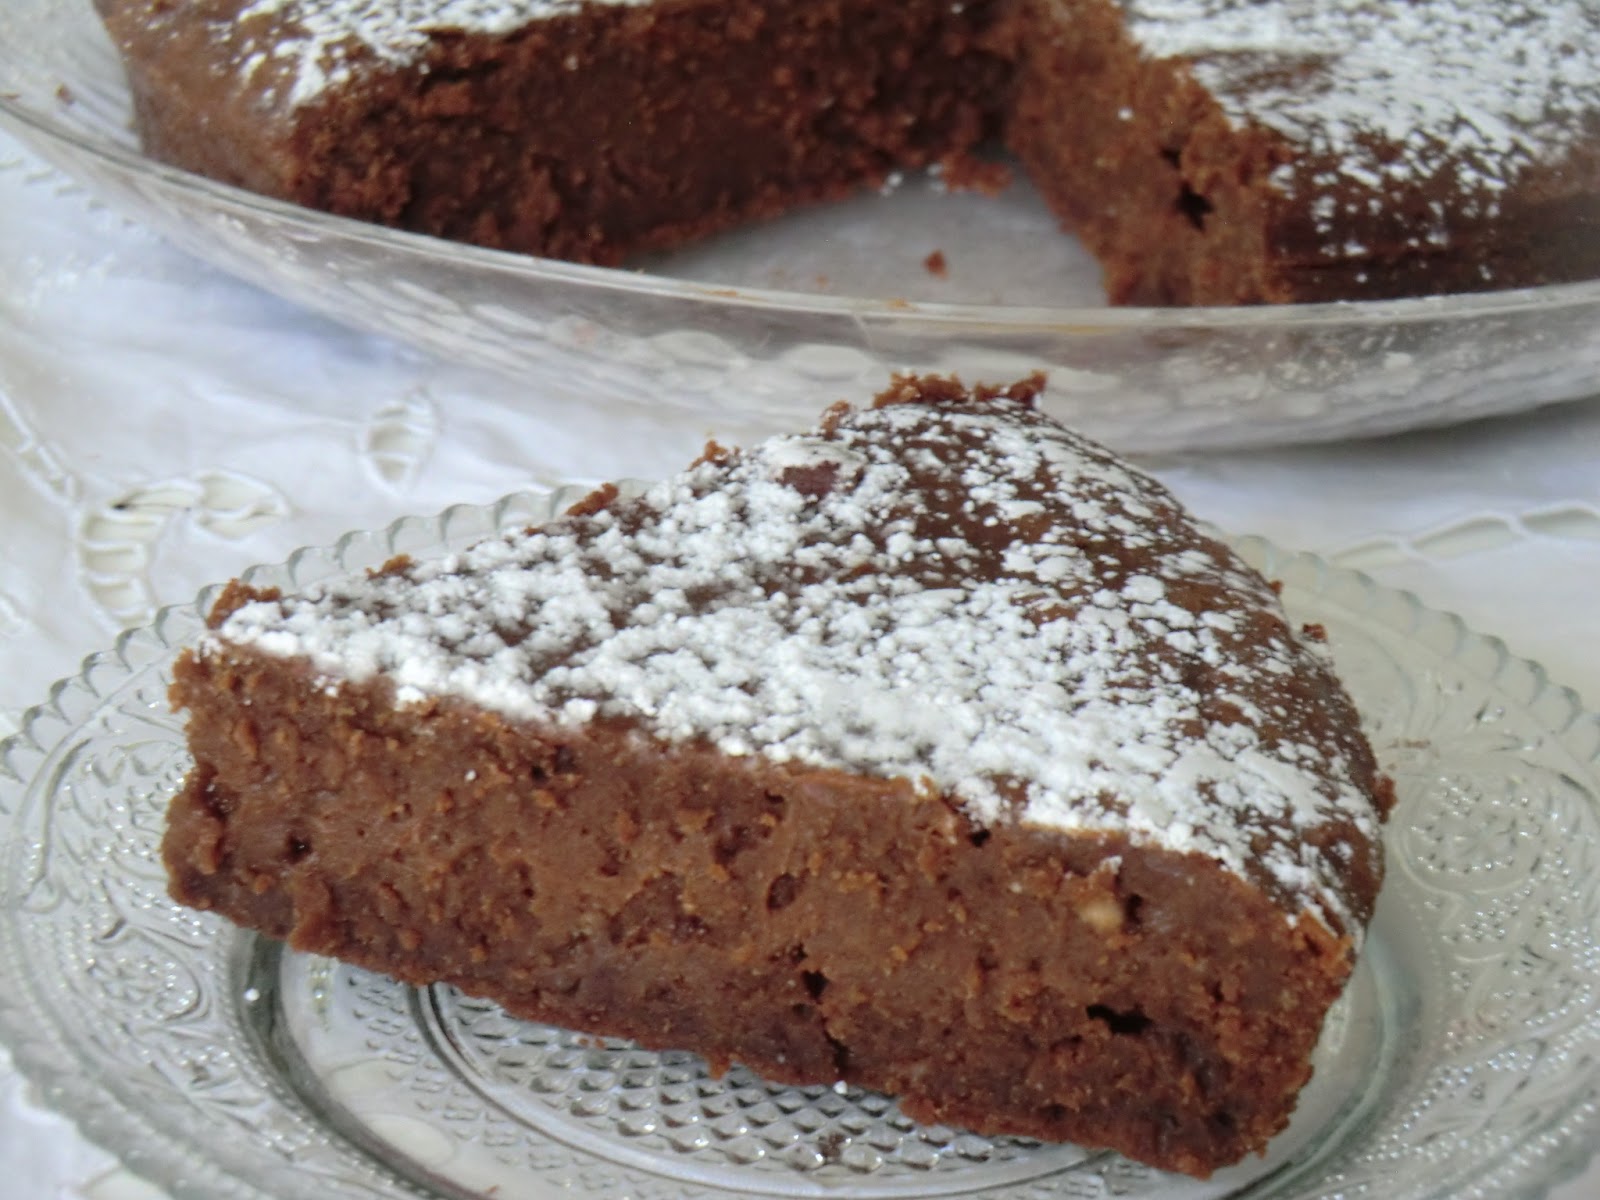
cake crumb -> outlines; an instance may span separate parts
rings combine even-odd
[[[992,197],[1004,192],[1012,182],[1013,172],[1005,163],[987,160],[964,154],[948,157],[929,171],[949,191],[970,192]]]

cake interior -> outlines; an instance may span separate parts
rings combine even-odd
[[[694,1047],[719,1071],[735,1060],[776,1082],[854,1081],[897,1096],[912,1119],[1117,1149],[1143,1162],[1201,1176],[1262,1146],[1284,1126],[1321,1026],[1349,971],[1349,946],[1309,919],[1291,926],[1273,903],[1212,862],[1136,847],[1117,835],[1045,838],[1007,826],[981,830],[941,796],[918,796],[909,783],[729,760],[706,748],[664,748],[604,726],[580,737],[542,732],[446,704],[418,723],[373,686],[328,689],[259,655],[220,663],[185,662],[176,686],[194,711],[189,735],[201,764],[173,805],[165,849],[175,897],[289,943],[422,985],[445,980],[516,1015],[660,1049]]]

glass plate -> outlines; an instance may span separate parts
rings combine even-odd
[[[1126,452],[1233,446],[1375,434],[1505,412],[1600,393],[1600,281],[1521,291],[1384,302],[1179,310],[1104,307],[1095,266],[1073,240],[1060,234],[1030,188],[1019,183],[997,200],[947,193],[925,179],[728,236],[630,271],[592,268],[472,248],[321,215],[222,186],[143,158],[129,127],[130,101],[117,57],[88,0],[7,0],[0,8],[0,123],[113,203],[203,259],[341,321],[414,341],[450,359],[507,369],[528,382],[529,404],[544,394],[569,396],[576,378],[603,412],[673,404],[701,423],[738,420],[741,430],[780,432],[810,421],[821,402],[877,390],[894,370],[958,372],[975,381],[1004,382],[1047,368],[1058,383],[1051,410],[1061,419]],[[938,249],[949,265],[943,278],[923,264]]]
[[[325,959],[302,956],[168,901],[157,850],[166,806],[189,762],[165,695],[175,651],[195,638],[215,590],[124,637],[24,717],[22,732],[0,745],[0,1030],[44,1096],[132,1166],[180,1197],[331,1200],[427,1195],[532,1200],[552,1196],[652,1199],[826,1196],[855,1200],[954,1195],[1001,1200],[1138,1198],[1534,1197],[1590,1157],[1600,1126],[1600,720],[1501,645],[1355,573],[1245,539],[1240,552],[1283,585],[1294,618],[1320,622],[1401,796],[1388,839],[1390,873],[1359,970],[1331,1016],[1294,1122],[1267,1155],[1197,1183],[1104,1154],[911,1124],[888,1098],[850,1087],[772,1087],[741,1068],[713,1080],[700,1060],[522,1022],[443,986],[417,991]],[[567,488],[408,520],[246,574],[254,584],[290,588],[406,554],[442,554],[497,530],[546,521],[582,494]]]

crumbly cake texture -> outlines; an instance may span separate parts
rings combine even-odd
[[[1417,295],[1535,284],[1600,276],[1600,10],[1589,0],[998,0],[890,4],[866,0],[97,0],[128,65],[139,126],[151,153],[233,183],[330,211],[497,247],[605,264],[882,181],[896,170],[942,164],[959,180],[975,148],[999,133],[1062,219],[1102,259],[1113,302],[1230,303]]]
[[[913,1118],[1105,1147],[1198,1176],[1260,1148],[1288,1121],[1326,1011],[1347,978],[1382,876],[1380,829],[1391,796],[1316,638],[1290,627],[1272,588],[1190,519],[1163,489],[1035,411],[1039,381],[974,393],[949,380],[905,379],[867,410],[831,409],[816,431],[723,452],[631,499],[606,488],[550,525],[285,597],[233,585],[217,603],[208,635],[178,662],[173,700],[187,711],[195,768],[172,808],[164,848],[175,898],[274,936],[418,983],[447,981],[527,1017],[736,1061],[785,1082],[851,1081],[897,1095]]]
[[[878,0],[657,0],[653,3],[470,3],[465,0],[350,3],[320,0],[104,0],[102,10],[128,62],[137,123],[150,153],[208,175],[315,208],[469,242],[586,262],[607,263],[847,193],[902,168],[961,163],[996,127],[1006,63],[983,49],[997,0],[954,5],[886,4]]]
[[[1055,209],[1102,259],[1112,300],[1162,304],[1389,297],[1461,292],[1600,276],[1600,110],[1592,80],[1600,77],[1600,8],[1585,0],[1532,3],[1459,0],[1025,0],[1037,15],[1024,29],[1007,139]]]

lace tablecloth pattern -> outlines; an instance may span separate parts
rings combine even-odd
[[[580,380],[565,395],[529,394],[513,380],[437,361],[403,346],[313,317],[181,255],[0,137],[0,510],[5,548],[0,588],[0,735],[84,657],[166,604],[190,600],[202,585],[304,546],[461,501],[484,502],[521,487],[665,474],[693,458],[708,437],[738,444],[739,427],[696,428],[671,412],[619,426],[592,417]],[[1166,458],[1148,463],[1195,508],[1226,529],[1254,533],[1361,568],[1498,637],[1595,704],[1600,693],[1600,397],[1506,419],[1378,441],[1235,454]],[[0,1065],[0,1157],[9,1171],[6,1195],[70,1200],[159,1200],[159,1195],[34,1102],[7,1062]],[[1556,1190],[1557,1200],[1600,1198],[1600,1167]]]

